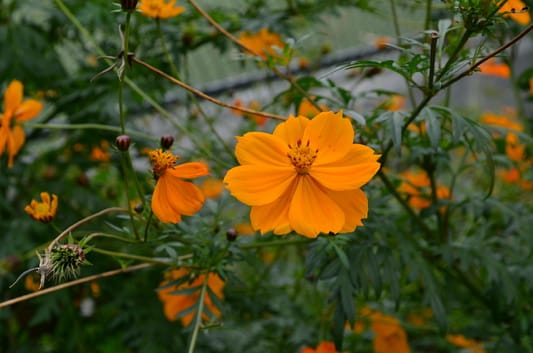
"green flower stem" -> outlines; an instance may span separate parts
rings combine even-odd
[[[424,30],[430,30],[431,24],[431,20],[432,0],[426,0],[426,10],[425,17]]]
[[[286,246],[291,245],[306,244],[311,242],[315,239],[303,238],[296,238],[294,239],[283,239],[266,242],[262,242],[249,244],[241,244],[237,246],[242,249],[251,249],[256,248],[269,247]]]
[[[110,131],[114,132],[121,133],[121,129],[117,127],[99,124],[50,124],[28,123],[24,123],[24,126],[31,128],[40,129],[45,129],[68,130],[89,130],[94,129],[99,130]],[[126,130],[125,134],[138,137],[144,139],[154,141],[159,141],[159,139],[153,136],[140,132],[132,130]]]
[[[201,326],[202,317],[204,306],[204,300],[207,290],[207,283],[208,285],[207,274],[203,283],[199,297],[198,308],[195,319],[194,324],[193,332],[192,332],[187,353],[192,353],[194,352],[197,339],[199,330]]]
[[[133,166],[133,164],[130,153],[125,153],[126,162],[127,166],[131,172],[131,173],[138,196],[140,201],[144,208],[145,204],[144,191],[138,179],[137,173],[136,172]]]
[[[86,238],[82,239],[83,243],[87,244],[88,243],[93,239],[98,238],[105,238],[117,240],[128,243],[138,243],[138,241],[130,238],[126,238],[119,236],[111,234],[106,233],[96,232],[97,233],[92,233],[87,236]]]
[[[116,258],[121,258],[141,261],[147,263],[157,264],[164,265],[171,265],[174,263],[171,261],[166,261],[161,259],[153,258],[145,256],[132,254],[113,251],[92,247],[90,252],[94,252],[110,256]],[[179,258],[183,258],[186,259],[187,257],[183,256]],[[192,256],[192,253],[191,255],[188,257]]]
[[[460,53],[463,49],[467,42],[473,34],[473,32],[468,29],[466,29],[461,38],[459,42],[452,53],[449,57],[445,65],[440,71],[436,78],[436,82],[437,81],[441,80],[451,67],[456,61]]]
[[[148,237],[148,230],[152,220],[153,216],[153,211],[151,208],[150,211],[147,222],[146,221],[144,232],[143,238],[144,242],[146,242]]]
[[[179,73],[175,65],[165,40],[164,37],[161,27],[159,18],[158,18],[154,21],[156,21],[156,27],[157,33],[160,39],[162,47],[164,54],[173,76],[174,76],[179,79]]]
[[[402,42],[401,37],[401,32],[399,24],[398,17],[395,0],[390,0],[390,8],[392,16],[394,30],[397,38],[398,43],[400,46]]]
[[[128,207],[127,208],[130,221],[136,240],[140,239],[135,222],[133,211],[131,205],[131,201],[132,201],[130,193],[129,181],[128,174],[128,166],[127,159],[130,154],[126,151],[121,151],[121,166],[124,177],[123,182],[124,182],[125,192],[127,200]],[[140,194],[139,197],[143,197]]]

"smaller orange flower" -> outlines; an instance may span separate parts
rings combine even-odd
[[[533,77],[529,79],[529,91],[531,96],[533,96]]]
[[[316,115],[321,112],[324,112],[329,110],[326,105],[322,104],[319,106],[320,110],[315,107],[307,98],[303,98],[298,108],[297,115],[299,116],[303,116],[308,118],[312,118]]]
[[[432,202],[430,195],[430,180],[424,172],[417,172],[405,171],[400,175],[403,181],[397,190],[409,196],[408,202],[411,207],[419,210],[431,206]],[[437,185],[436,195],[438,199],[450,199],[450,190],[446,187],[441,185]]]
[[[35,118],[41,111],[43,106],[41,102],[33,99],[28,99],[23,101],[23,84],[19,81],[13,80],[8,86],[4,94],[4,111],[0,116],[0,157],[7,149],[8,159],[8,168],[12,167],[14,163],[14,157],[21,149],[25,141],[25,134],[23,128],[18,124]]]
[[[389,100],[384,103],[384,108],[389,111],[397,111],[404,110],[405,108],[405,97],[401,95],[393,95],[391,96],[390,96]]]
[[[202,183],[200,187],[203,193],[206,198],[215,198],[219,196],[220,196],[224,189],[224,185],[222,180],[221,179],[213,178],[206,178]]]
[[[175,6],[176,0],[172,0],[168,1],[164,0],[142,0],[141,4],[138,7],[142,14],[149,17],[163,19],[167,19],[172,17],[176,17],[185,11],[185,7],[181,6]]]
[[[487,75],[504,78],[510,78],[510,69],[507,64],[503,63],[496,62],[496,59],[491,58],[479,66],[480,74]]]
[[[380,37],[379,37],[375,40],[374,45],[378,50],[383,50],[387,48],[387,44],[391,43],[390,42],[390,39],[387,37],[382,37],[384,36]]]
[[[41,192],[40,195],[42,201],[40,202],[32,199],[31,203],[24,208],[24,211],[28,214],[35,220],[39,221],[43,223],[48,223],[55,217],[57,213],[58,199],[57,195],[53,194],[51,199],[49,192]]]
[[[329,341],[323,341],[315,349],[308,347],[303,348],[300,353],[338,353],[337,351],[334,343]]]
[[[102,140],[99,146],[94,146],[91,151],[89,158],[91,161],[102,162],[108,162],[111,158],[111,156],[109,152],[109,142],[105,140]]]
[[[452,344],[460,348],[464,348],[468,350],[473,353],[485,353],[485,350],[481,347],[483,347],[483,343],[472,339],[469,339],[462,335],[458,334],[456,335],[448,334],[445,339]]]
[[[201,209],[205,200],[204,196],[200,189],[192,183],[183,179],[191,179],[207,175],[209,173],[208,168],[204,163],[194,162],[184,163],[178,166],[175,165],[180,156],[158,149],[150,152],[150,160],[153,166],[153,173],[157,181],[152,198],[151,204],[152,210],[161,222],[166,223],[177,223],[181,221],[181,215],[191,216]]]
[[[40,284],[40,275],[39,275],[35,272],[25,277],[25,287],[28,291],[35,292],[39,291],[41,289]]]
[[[159,286],[164,287],[157,292],[159,299],[163,302],[165,315],[169,321],[175,321],[180,313],[196,304],[200,295],[200,289],[207,277],[207,285],[212,293],[213,293],[219,298],[223,298],[223,289],[225,284],[221,278],[216,273],[201,274],[194,278],[178,285],[172,285],[165,287],[173,281],[181,279],[189,275],[188,269],[179,269],[165,273],[165,279]],[[206,308],[217,317],[221,317],[221,312],[213,303],[209,294],[205,294],[204,301]],[[181,316],[180,320],[185,327],[191,323],[196,313],[193,311]],[[209,316],[204,312],[202,316],[204,320],[209,320]],[[192,288],[199,289],[191,293]],[[181,293],[178,291],[184,291]]]
[[[270,32],[267,28],[262,28],[259,32],[253,33],[245,32],[240,35],[239,40],[244,47],[250,49],[250,51],[245,51],[246,55],[259,55],[264,60],[268,59],[268,57],[279,58],[279,52],[284,48],[285,44],[277,33]]]
[[[521,123],[517,122],[513,119],[505,115],[499,115],[491,113],[485,113],[481,116],[480,121],[488,125],[505,128],[518,131],[523,131],[523,127]]]
[[[240,236],[241,235],[254,235],[257,233],[256,232],[253,228],[250,223],[239,223],[235,225],[234,228]]]
[[[528,8],[526,4],[520,0],[508,0],[499,10],[498,12],[504,14],[504,17],[508,17],[517,23],[523,26],[528,24],[531,20],[531,17],[528,11]]]
[[[250,119],[255,122],[258,126],[263,126],[266,122],[266,117],[262,116],[263,115],[252,114],[246,113],[240,110],[235,109],[231,109],[231,112],[236,115],[245,117]],[[258,101],[254,100],[251,100],[248,104],[248,108],[256,111],[260,111],[261,107],[261,105]],[[242,100],[238,99],[234,100],[234,105],[238,107],[244,107],[244,104]]]

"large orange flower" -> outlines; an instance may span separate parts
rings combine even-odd
[[[206,274],[199,274],[194,280],[176,285],[165,286],[172,281],[180,279],[189,274],[188,269],[179,269],[168,272],[165,276],[166,279],[159,285],[163,288],[157,292],[159,299],[163,302],[165,315],[169,321],[175,321],[180,313],[190,308],[197,303],[200,295],[200,289],[206,279]],[[218,297],[223,298],[224,281],[216,274],[210,272],[207,276],[207,285],[212,293]],[[205,294],[204,301],[206,308],[218,318],[221,314],[220,310],[215,306],[207,293]],[[196,311],[192,311],[180,317],[182,323],[185,327],[190,324],[194,317]],[[208,315],[203,312],[203,318],[207,320],[209,319]],[[197,288],[198,290],[191,292],[192,288]],[[184,291],[181,293],[178,291]]]
[[[203,194],[199,188],[192,183],[182,179],[190,179],[200,177],[208,174],[208,169],[205,164],[197,162],[184,163],[177,166],[175,164],[179,157],[168,152],[160,149],[150,152],[150,159],[153,166],[153,173],[157,180],[153,195],[151,204],[152,210],[162,223],[177,223],[181,221],[181,215],[191,216],[202,208],[205,199]]]
[[[181,6],[175,6],[176,0],[171,0],[168,2],[165,0],[142,0],[141,4],[138,7],[142,14],[146,16],[154,18],[165,19],[177,16],[185,11],[185,7]]]
[[[505,17],[509,17],[510,18],[517,23],[521,25],[527,25],[531,21],[531,17],[529,13],[527,5],[523,1],[519,0],[509,0],[504,3],[504,5],[499,9],[498,13],[503,13]]]
[[[253,228],[263,233],[273,230],[274,234],[287,234],[293,230],[304,236],[314,238],[320,233],[335,233],[350,232],[362,224],[361,220],[367,216],[368,201],[364,193],[360,188],[370,180],[379,169],[378,156],[370,147],[359,144],[353,144],[354,132],[350,120],[342,117],[342,113],[322,112],[311,120],[305,117],[291,117],[286,121],[278,125],[272,134],[261,132],[251,132],[239,137],[235,152],[237,159],[241,165],[231,169],[225,176],[224,181],[231,193],[242,202],[251,206],[251,221]]]
[[[23,100],[23,86],[21,82],[13,80],[6,89],[4,96],[4,112],[0,116],[0,157],[7,148],[8,158],[8,167],[11,168],[13,166],[14,156],[18,153],[25,141],[25,134],[23,129],[18,123],[30,120],[36,117],[42,109],[42,103],[36,100],[32,99]],[[16,123],[12,126],[12,122]]]

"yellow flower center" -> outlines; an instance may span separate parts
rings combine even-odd
[[[153,171],[154,175],[158,178],[169,168],[173,168],[179,158],[180,157],[169,152],[158,149],[150,152],[150,161],[153,166]]]
[[[295,146],[288,145],[289,149],[287,155],[289,159],[294,166],[298,174],[307,174],[309,170],[316,158],[319,150],[310,148],[310,140],[304,145],[301,140],[298,140]]]

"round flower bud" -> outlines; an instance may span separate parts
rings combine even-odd
[[[231,242],[231,241],[235,241],[238,235],[238,232],[233,228],[231,228],[227,230],[226,235],[227,240]]]
[[[77,277],[80,271],[81,266],[88,263],[85,258],[84,250],[78,244],[65,244],[63,245],[59,245],[53,248],[50,253],[51,267],[51,272],[53,277],[60,281],[66,280]]]
[[[171,135],[165,135],[161,137],[160,142],[162,149],[168,149],[172,146],[174,141],[174,137]]]
[[[143,204],[141,203],[143,202],[139,202],[133,207],[135,208],[133,208],[135,212],[139,214],[143,212],[144,208]]]
[[[131,142],[131,138],[127,135],[120,135],[119,137],[118,135],[115,141],[115,144],[120,151],[126,151],[129,149]]]
[[[121,1],[122,10],[127,11],[133,11],[135,10],[137,6],[138,0],[121,0],[120,3]]]

